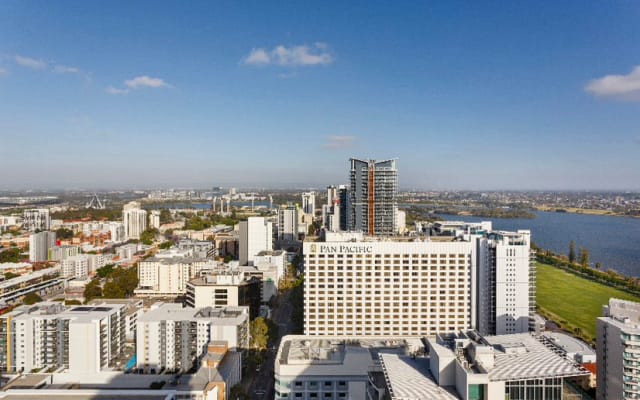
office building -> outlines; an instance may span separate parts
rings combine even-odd
[[[184,250],[189,251],[191,256],[198,258],[215,258],[218,254],[217,248],[215,246],[214,242],[206,240],[202,241],[195,240],[191,239],[182,239],[177,243],[177,248],[184,251]]]
[[[520,230],[516,232],[493,231],[478,238],[478,312],[478,329],[481,334],[505,334],[526,332],[533,328],[532,324],[535,311],[535,260],[530,248],[530,230]]]
[[[395,159],[381,161],[371,160],[362,160],[350,158],[350,186],[349,217],[350,225],[349,230],[358,230],[370,235],[390,235],[397,232],[396,220],[397,204],[397,172]]]
[[[23,221],[22,221],[24,229],[31,231],[40,231],[49,230],[51,222],[50,214],[48,209],[29,209],[23,211]]]
[[[596,342],[597,377],[596,396],[597,400],[617,400],[636,399],[640,398],[640,355],[638,351],[640,347],[640,303],[612,298],[607,306],[603,306],[603,317],[599,317],[596,322],[597,335]]]
[[[138,287],[135,291],[136,294],[144,296],[176,296],[185,294],[188,281],[200,275],[202,270],[208,268],[214,268],[211,266],[207,267],[212,261],[207,259],[190,257],[185,253],[174,249],[157,253],[155,256],[139,262],[138,267]]]
[[[126,240],[133,239],[140,239],[140,235],[147,229],[147,212],[141,209],[140,202],[133,201],[124,205],[123,210],[123,222],[125,229],[125,236]]]
[[[213,341],[225,341],[229,349],[240,350],[248,348],[249,342],[249,311],[247,307],[228,307],[215,309],[210,307],[196,308],[184,307],[180,304],[172,303],[156,303],[145,313],[138,318],[137,325],[137,338],[136,343],[137,369],[147,372],[156,373],[163,369],[173,371],[188,371],[198,364],[207,351],[207,345]]]
[[[0,317],[5,328],[0,343],[0,351],[5,362],[6,370],[12,372],[29,372],[35,369],[49,368],[54,369],[63,368],[72,373],[77,372],[81,373],[96,372],[115,366],[115,360],[121,355],[124,348],[125,334],[123,305],[114,304],[97,306],[77,306],[66,308],[60,303],[45,303],[27,307],[19,307],[13,311]]]
[[[308,192],[302,193],[302,212],[309,215],[314,216],[315,214],[315,192],[311,191],[312,192]]]
[[[273,249],[273,231],[272,222],[267,220],[263,217],[250,217],[245,221],[241,221],[239,225],[240,234],[239,247],[239,259],[240,265],[252,265],[255,255],[262,251]]]
[[[49,249],[53,248],[56,243],[56,233],[48,231],[41,231],[43,232],[34,233],[29,235],[29,261],[34,262],[42,262],[48,260]]]
[[[297,205],[287,204],[289,205],[282,205],[278,210],[278,240],[285,241],[294,241],[298,239],[299,210]]]
[[[349,230],[349,192],[346,185],[340,185],[336,188],[335,186],[329,186],[327,189],[328,203],[322,206],[322,221],[324,229],[332,232],[345,231]]]
[[[251,319],[258,317],[262,298],[261,299],[262,283],[261,279],[245,274],[243,270],[239,268],[236,261],[235,266],[221,265],[216,269],[209,271],[204,275],[192,279],[187,283],[186,288],[185,303],[190,307],[196,308],[211,307],[217,308],[231,306],[245,306],[249,308]]]

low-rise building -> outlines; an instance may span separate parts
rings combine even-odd
[[[60,277],[61,269],[58,267],[53,267],[40,270],[17,277],[0,283],[0,299],[8,304],[13,304],[20,300],[26,295],[30,293],[35,293],[42,296],[47,294],[64,291],[67,281],[71,278]]]

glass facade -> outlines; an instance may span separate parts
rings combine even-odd
[[[548,378],[546,379],[535,379],[507,382],[505,386],[505,400],[545,400],[562,399],[562,378]]]

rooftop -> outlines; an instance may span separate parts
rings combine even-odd
[[[435,382],[434,378],[431,374],[429,366],[429,359],[424,357],[412,357],[394,353],[382,352],[378,355],[387,381],[387,387],[390,392],[391,399],[432,400],[456,400],[459,398],[456,393],[454,388],[441,387]]]
[[[584,368],[555,352],[529,333],[523,333],[483,337],[485,341],[494,348],[495,366],[488,372],[490,381],[501,381],[540,378],[584,375],[588,373]],[[523,351],[505,351],[507,348],[519,347]]]
[[[183,307],[181,303],[155,303],[149,310],[137,318],[139,322],[157,321],[161,320],[182,321],[187,321],[206,320],[216,325],[238,325],[248,318],[248,307],[236,307],[214,308],[210,307],[198,308]]]

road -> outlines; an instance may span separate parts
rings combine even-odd
[[[289,294],[288,292],[281,295],[278,302],[278,306],[273,309],[272,315],[272,319],[279,327],[279,337],[276,343],[273,351],[269,351],[260,371],[256,373],[250,386],[249,393],[252,399],[274,399],[274,368],[275,356],[280,343],[280,339],[284,336],[292,332],[293,326],[291,319],[292,309],[289,299]],[[260,392],[264,390],[264,394],[257,394],[256,391]]]

